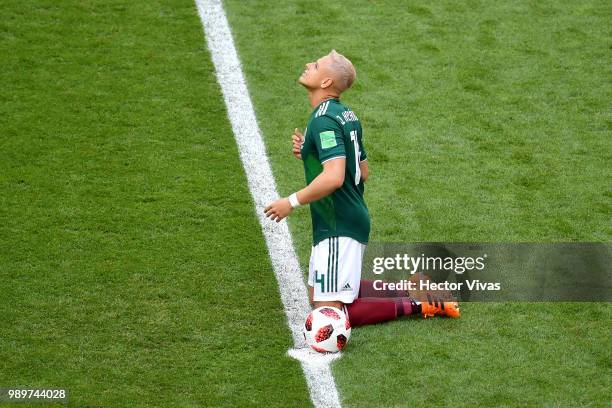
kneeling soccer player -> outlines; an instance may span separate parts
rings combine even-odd
[[[298,82],[307,89],[309,101],[314,110],[310,116],[304,135],[296,128],[293,135],[293,154],[303,161],[307,186],[286,198],[279,199],[269,204],[265,209],[266,216],[278,222],[289,215],[296,206],[310,204],[313,232],[313,244],[309,270],[310,301],[315,307],[330,306],[345,310],[352,326],[371,324],[392,320],[404,315],[442,316],[459,317],[459,308],[457,302],[446,302],[428,297],[428,301],[421,302],[409,297],[406,292],[378,291],[373,288],[372,281],[361,281],[362,261],[370,230],[370,217],[363,197],[364,183],[368,177],[369,170],[366,152],[363,145],[361,124],[355,113],[340,102],[340,95],[352,85],[356,75],[353,65],[346,57],[333,50],[327,55],[307,64]]]

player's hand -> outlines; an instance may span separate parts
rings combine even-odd
[[[297,128],[296,127],[292,136],[292,152],[294,156],[298,159],[302,160],[301,153],[301,147],[303,143],[303,135],[299,129]]]
[[[282,198],[273,202],[266,207],[264,211],[267,217],[274,221],[279,222],[283,219],[290,215],[293,209],[288,198]]]

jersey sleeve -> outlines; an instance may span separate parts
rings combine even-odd
[[[312,135],[319,156],[319,160],[321,164],[331,159],[341,157],[346,157],[346,153],[343,135],[343,131],[340,125],[332,118],[326,116],[322,116],[314,119],[311,125],[312,129]]]

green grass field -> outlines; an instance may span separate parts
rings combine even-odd
[[[310,397],[298,363],[284,355],[292,343],[263,239],[193,1],[129,2],[5,1],[0,22],[0,278],[0,386],[50,386],[68,388],[73,407],[308,406]],[[335,48],[353,60],[358,79],[344,100],[361,118],[372,173],[365,192],[372,219],[372,241],[610,242],[612,235],[610,64],[612,6],[607,2],[431,2],[365,1],[331,4],[225,0],[226,10],[281,195],[303,186],[302,165],[290,155],[290,132],[304,125],[310,110],[303,90],[295,83],[303,64]],[[332,368],[344,406],[535,406],[608,406],[612,377],[610,327],[612,308],[608,303],[466,303],[461,320],[410,319],[354,330],[348,349]],[[300,209],[289,222],[304,271],[311,246],[308,210]]]
[[[0,309],[0,386],[56,386],[70,389],[70,406],[133,407],[241,406],[262,404],[281,388],[287,399],[301,405],[308,405],[309,395],[298,363],[284,356],[291,343],[273,274],[220,95],[193,2],[160,3],[116,1],[86,5],[14,2],[2,20],[2,130],[0,176],[1,194]]]

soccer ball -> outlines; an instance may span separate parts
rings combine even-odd
[[[303,331],[304,337],[308,345],[313,349],[318,352],[324,353],[329,352],[337,352],[345,347],[350,337],[351,331],[351,326],[343,311],[337,308],[328,306],[324,306],[314,310],[307,316]]]

